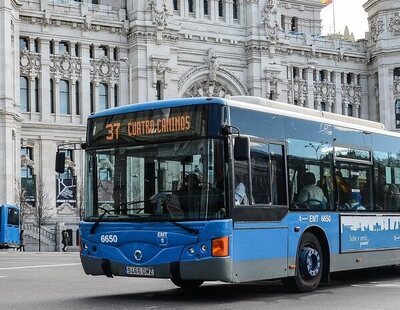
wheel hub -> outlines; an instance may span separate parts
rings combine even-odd
[[[302,273],[302,275],[309,279],[313,278],[313,277],[317,276],[320,271],[321,265],[321,259],[319,254],[317,250],[314,249],[309,247],[305,247],[302,252],[302,254],[300,258],[300,266]]]

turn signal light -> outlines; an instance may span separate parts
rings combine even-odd
[[[227,237],[223,237],[221,238],[220,238],[212,240],[212,256],[219,257],[225,257],[229,255],[229,238]]]

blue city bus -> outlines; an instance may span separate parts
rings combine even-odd
[[[0,249],[15,247],[19,246],[20,242],[19,215],[19,208],[14,205],[4,204],[0,204]]]
[[[302,292],[314,290],[321,281],[327,282],[332,272],[400,264],[400,135],[386,130],[380,123],[280,103],[256,97],[239,96],[228,98],[189,98],[141,103],[105,110],[89,115],[86,140],[85,214],[80,226],[81,261],[85,272],[90,275],[165,278],[182,288],[196,288],[206,281],[220,281],[233,283],[280,278],[292,289]]]

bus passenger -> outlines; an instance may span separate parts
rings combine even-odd
[[[249,203],[249,201],[246,192],[245,186],[242,182],[238,184],[235,189],[235,205],[241,205],[239,204],[248,205]]]
[[[179,198],[180,204],[183,210],[188,218],[192,218],[200,212],[199,207],[200,209],[200,197],[202,192],[202,188],[200,184],[200,177],[195,173],[191,173],[185,176],[183,187],[182,185],[181,191],[176,192]]]
[[[306,204],[310,207],[318,207],[318,201],[321,206],[325,207],[327,202],[327,199],[324,194],[321,188],[315,185],[316,184],[316,180],[315,175],[311,172],[307,172],[304,177],[304,186],[300,191],[298,201],[301,204]]]
[[[343,206],[349,203],[350,202],[351,194],[351,187],[349,183],[345,180],[344,180],[341,172],[337,171],[335,175],[335,184],[336,188],[337,202],[339,207]]]

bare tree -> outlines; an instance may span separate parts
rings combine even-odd
[[[76,187],[76,205],[79,218],[79,220],[82,220],[84,213],[84,188],[82,183],[81,182],[77,182]]]
[[[30,206],[27,202],[27,189],[23,187],[20,181],[16,179],[15,181],[16,185],[15,202],[15,204],[19,207],[20,215],[20,221],[19,219],[20,228],[23,229],[24,227],[25,221],[30,213]]]
[[[51,212],[52,202],[46,190],[45,184],[41,181],[38,181],[36,185],[36,197],[35,206],[32,210],[32,214],[34,221],[35,226],[37,226],[39,231],[39,251],[41,251],[41,234],[42,226],[47,223],[51,216]]]

